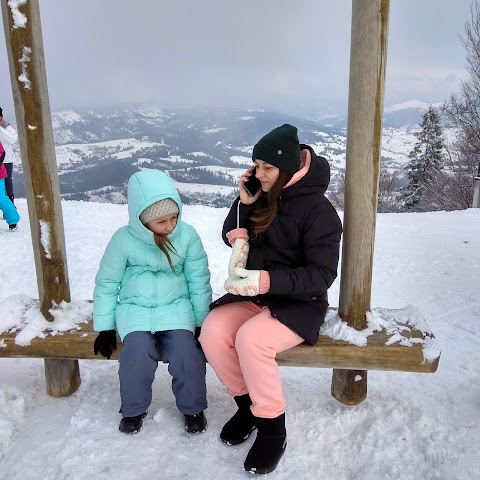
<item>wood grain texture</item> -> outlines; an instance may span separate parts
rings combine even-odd
[[[279,365],[298,367],[305,367],[328,368],[362,370],[387,370],[426,373],[432,373],[437,370],[439,359],[432,363],[424,362],[421,343],[411,347],[403,346],[397,343],[390,345],[385,344],[389,337],[386,332],[380,331],[368,338],[368,344],[363,347],[356,346],[343,341],[333,340],[328,337],[320,336],[318,343],[314,346],[302,344],[276,356]],[[97,333],[93,331],[92,322],[80,324],[79,329],[62,334],[48,335],[44,338],[34,338],[29,346],[15,345],[15,333],[4,334],[0,335],[0,344],[4,345],[0,350],[0,357],[29,357],[67,359],[73,358],[93,360],[105,360],[101,355],[93,355],[93,344]],[[111,359],[117,359],[123,344],[118,340],[118,347]],[[410,336],[419,338],[423,337],[420,331],[413,331]]]
[[[18,6],[21,13],[26,16],[27,21],[24,26],[15,25],[11,10],[6,0],[1,0],[5,35],[12,89],[13,93],[29,218],[41,312],[47,320],[53,320],[48,309],[62,301],[70,302],[70,294],[60,194],[51,115],[48,92],[39,6],[38,0],[31,0]],[[54,396],[70,395],[80,386],[80,377],[78,361],[73,359],[65,362],[58,361],[45,364],[45,374],[48,393]]]
[[[381,153],[382,125],[388,36],[389,0],[352,0],[352,16],[346,158],[344,213],[344,228],[339,306],[340,317],[350,326],[360,330],[366,326],[365,314],[370,308],[373,262]],[[367,397],[367,374],[361,375],[351,373],[342,369],[333,371],[331,392],[333,396],[343,403],[350,404],[356,396],[356,404],[360,403]]]

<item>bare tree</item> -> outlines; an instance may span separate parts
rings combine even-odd
[[[426,211],[435,210],[444,210],[448,211],[466,209],[472,206],[474,187],[474,178],[477,172],[479,155],[467,155],[461,154],[458,145],[454,144],[451,150],[447,150],[448,155],[445,164],[445,168],[434,177],[429,184],[425,185],[424,196],[424,202],[422,202],[418,209]]]
[[[333,205],[337,210],[344,211],[344,207],[345,203],[344,204],[345,192],[345,173],[340,173],[342,174],[337,175],[337,181],[336,186],[333,191],[331,191],[328,197]]]
[[[402,203],[400,199],[400,177],[397,171],[391,173],[387,169],[381,168],[379,176],[378,203],[377,210],[379,213],[398,212],[402,210]],[[345,174],[342,173],[338,178],[337,186],[333,192],[329,195],[329,199],[338,210],[343,211],[344,209],[345,183]]]
[[[462,209],[470,207],[473,196],[474,178],[478,173],[480,154],[480,6],[478,0],[473,0],[470,11],[470,20],[465,23],[464,36],[460,39],[466,51],[466,67],[469,77],[461,82],[460,93],[451,95],[450,101],[445,104],[442,109],[447,119],[457,132],[457,139],[451,146],[447,173],[452,184],[451,187],[460,189],[454,203],[463,205]]]
[[[379,178],[378,201],[377,211],[380,213],[390,213],[402,211],[403,207],[403,203],[400,197],[401,183],[400,176],[397,171],[390,172],[387,170],[382,168],[380,172]]]

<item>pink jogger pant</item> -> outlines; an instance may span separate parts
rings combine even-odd
[[[231,396],[238,396],[249,393],[253,403],[251,410],[255,416],[263,418],[276,418],[285,411],[285,403],[278,366],[275,358],[277,353],[287,350],[303,342],[302,338],[272,316],[268,308],[259,306],[251,302],[237,302],[218,307],[211,311],[202,326],[200,340],[207,360]]]

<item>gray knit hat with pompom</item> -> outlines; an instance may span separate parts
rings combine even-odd
[[[177,203],[173,200],[169,198],[164,199],[154,203],[142,211],[140,215],[140,221],[145,224],[154,219],[165,216],[179,214],[179,209]]]

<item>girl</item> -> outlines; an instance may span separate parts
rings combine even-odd
[[[3,146],[0,142],[0,210],[2,210],[4,218],[9,226],[9,231],[14,231],[18,229],[17,225],[20,218],[17,210],[12,202],[7,195],[5,189],[5,178],[7,178],[7,171],[3,163],[5,156],[5,151]]]
[[[109,358],[116,346],[116,330],[124,344],[119,359],[119,372],[122,419],[118,428],[125,433],[135,433],[139,431],[152,399],[152,386],[159,358],[156,346],[161,350],[163,362],[169,364],[168,370],[173,378],[172,387],[177,407],[185,417],[185,430],[189,433],[205,432],[207,421],[203,412],[206,407],[205,358],[197,343],[199,328],[207,315],[212,293],[207,257],[200,239],[194,228],[181,220],[182,207],[180,197],[171,180],[165,173],[154,170],[145,170],[134,174],[128,181],[128,201],[129,223],[115,232],[104,253],[96,278],[93,313],[94,329],[100,332],[95,341],[94,352]]]
[[[13,182],[12,183],[13,175],[13,163],[16,161],[13,149],[13,145],[17,143],[18,139],[17,131],[7,122],[3,116],[3,109],[0,107],[0,140],[3,144],[5,152],[4,165],[7,172],[7,176],[5,179],[5,186],[6,194],[13,204],[14,203]]]
[[[232,256],[229,266],[229,277],[224,285],[229,293],[210,305],[211,311],[203,325],[200,340],[208,361],[237,404],[238,410],[222,429],[220,437],[225,444],[233,445],[243,443],[256,427],[258,431],[256,439],[245,460],[244,468],[251,473],[269,473],[275,469],[286,447],[285,406],[278,366],[275,360],[276,354],[304,342],[315,344],[328,307],[327,290],[336,278],[342,225],[336,211],[324,195],[330,179],[329,163],[323,158],[318,157],[310,147],[299,144],[296,127],[286,124],[266,134],[254,147],[252,157],[260,187],[257,192],[252,185],[253,168],[248,169],[240,178],[240,196],[234,203],[224,223],[222,236],[227,245],[233,244]]]

